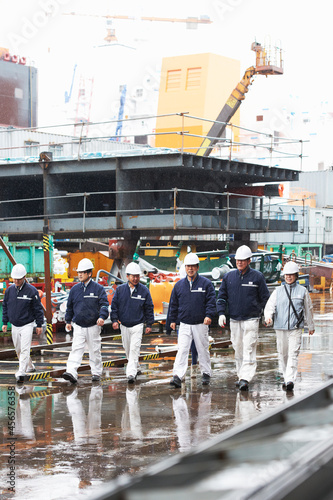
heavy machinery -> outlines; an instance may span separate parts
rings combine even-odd
[[[283,74],[283,70],[282,49],[275,47],[275,52],[272,59],[271,51],[268,50],[258,42],[253,42],[250,49],[256,52],[256,66],[249,67],[245,72],[242,78],[230,95],[202,143],[196,154],[199,156],[209,156],[214,146],[222,137],[229,122],[239,108],[247,93],[255,75],[258,74],[267,75],[279,75]]]

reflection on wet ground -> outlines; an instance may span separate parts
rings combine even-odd
[[[182,390],[173,389],[169,384],[173,360],[158,361],[141,365],[142,373],[134,386],[128,386],[123,368],[112,368],[106,372],[101,384],[92,384],[90,375],[80,375],[78,386],[72,386],[60,379],[49,382],[28,383],[19,388],[13,384],[13,377],[1,380],[0,392],[1,404],[0,423],[3,431],[1,461],[1,498],[12,498],[8,489],[12,480],[15,485],[15,499],[43,498],[48,500],[90,497],[102,483],[125,473],[134,474],[141,472],[150,464],[177,453],[186,451],[215,435],[286,402],[290,398],[296,398],[319,385],[333,375],[333,334],[332,329],[333,303],[329,293],[312,294],[315,313],[316,332],[313,338],[304,333],[298,368],[298,376],[294,393],[289,395],[283,390],[279,378],[274,330],[261,328],[258,349],[258,364],[257,375],[248,393],[240,393],[235,387],[236,378],[233,351],[230,347],[212,352],[213,375],[210,387],[202,386],[200,376],[194,379],[188,374]],[[229,332],[217,328],[211,330],[211,337],[229,339]],[[167,344],[176,340],[172,337],[160,336]],[[39,356],[36,361],[52,362]],[[145,337],[145,343],[154,341]],[[13,457],[15,464],[8,462]]]

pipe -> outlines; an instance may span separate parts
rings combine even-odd
[[[248,186],[233,188],[228,188],[228,192],[234,194],[258,196],[276,196],[283,197],[284,188],[284,184],[271,184],[273,185],[253,186]]]

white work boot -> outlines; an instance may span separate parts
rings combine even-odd
[[[198,368],[199,368],[198,365],[191,365],[191,378],[196,378],[199,371]]]

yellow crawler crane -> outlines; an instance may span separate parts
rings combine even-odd
[[[258,42],[253,42],[250,49],[256,52],[256,66],[249,67],[245,72],[242,78],[230,95],[203,142],[197,152],[197,156],[202,156],[209,157],[214,146],[222,137],[227,125],[238,109],[246,94],[253,80],[253,76],[257,74],[267,75],[279,75],[283,74],[283,69],[282,50],[275,46],[274,65],[270,52]]]

